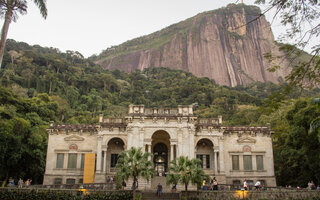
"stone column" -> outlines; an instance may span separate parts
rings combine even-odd
[[[221,136],[219,139],[219,159],[220,163],[219,161],[220,167],[220,173],[224,173],[224,156],[223,143],[223,139]]]
[[[150,153],[151,153],[151,145],[150,144],[146,144],[147,152]],[[149,160],[151,160],[151,157],[148,157]]]
[[[217,151],[214,151],[214,166],[215,164],[214,169],[214,173],[217,174],[218,174],[218,166],[217,155]]]
[[[132,131],[128,131],[128,148],[129,150],[132,146],[132,139],[133,141]]]
[[[191,130],[189,130],[189,137],[190,135],[189,140],[190,140],[189,143],[190,141],[189,146],[189,158],[192,159],[193,159],[195,155],[194,148],[194,132],[191,128]]]
[[[183,145],[182,147],[183,144],[183,142],[182,139],[183,141],[182,135],[182,131],[180,132],[179,130],[178,135],[178,152],[177,157],[181,156],[182,154]]]
[[[170,160],[171,162],[174,158],[174,146],[175,145],[171,144],[170,151]]]
[[[101,150],[102,146],[102,137],[100,136],[98,136],[98,140],[97,151],[97,160],[96,171],[99,172],[101,171],[101,164],[102,154],[101,156],[102,152],[102,148]]]
[[[256,155],[251,155],[252,159],[252,170],[257,170],[257,164],[256,159]]]
[[[107,150],[105,150],[104,153],[104,157],[103,168],[103,172],[106,172],[107,158]]]
[[[139,137],[139,147],[142,147],[142,150],[144,153],[145,151],[144,147],[143,149],[144,146],[143,144],[144,142],[144,131],[142,130],[140,130]]]

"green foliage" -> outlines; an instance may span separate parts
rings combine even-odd
[[[155,173],[153,163],[150,158],[152,157],[152,154],[147,152],[143,153],[141,148],[135,149],[137,148],[131,147],[131,149],[124,151],[119,154],[119,158],[116,166],[117,170],[116,177],[117,180],[128,180],[130,177],[133,181],[132,187],[133,189],[133,200],[135,200],[136,182],[137,182],[139,177],[141,177],[149,181],[149,179],[154,177]]]
[[[26,200],[24,199],[41,200],[47,199],[54,200],[131,200],[132,198],[132,192],[128,191],[106,192],[100,191],[102,192],[91,192],[87,195],[82,196],[78,196],[74,190],[73,191],[53,190],[33,190],[25,189],[27,190],[19,189],[20,190],[14,189],[1,189],[0,192],[0,199],[13,200]]]
[[[107,117],[123,117],[127,112],[127,105],[132,104],[144,104],[148,107],[160,106],[167,107],[176,107],[180,105],[197,103],[195,114],[200,117],[216,117],[221,114],[226,122],[232,121],[234,115],[238,110],[238,105],[249,105],[258,106],[262,104],[263,99],[267,98],[271,91],[276,91],[283,86],[267,83],[255,83],[246,88],[242,86],[231,88],[216,85],[213,81],[207,78],[198,78],[185,71],[162,68],[150,68],[143,71],[135,71],[131,73],[125,73],[118,70],[112,71],[104,70],[75,52],[69,51],[62,53],[57,49],[51,48],[43,48],[39,46],[30,46],[25,43],[8,40],[7,45],[7,52],[4,58],[4,69],[0,71],[1,83],[5,87],[10,88],[14,93],[24,97],[38,97],[47,102],[49,97],[54,101],[50,105],[56,109],[56,113],[46,110],[47,115],[44,120],[47,121],[55,115],[57,123],[89,124],[97,122],[99,114],[103,114]],[[14,50],[15,55],[14,60],[11,55]]]
[[[167,183],[172,184],[176,184],[179,182],[185,186],[186,196],[187,196],[188,189],[188,185],[190,184],[194,184],[201,187],[202,181],[205,179],[209,179],[207,175],[204,172],[202,167],[201,169],[201,161],[198,159],[191,159],[191,160],[187,157],[182,156],[177,158],[177,161],[171,161],[170,164],[169,168],[169,172],[167,175]]]
[[[28,99],[21,98],[15,95],[10,91],[0,86],[0,157],[0,179],[5,181],[10,177],[15,179],[24,178],[31,178],[34,183],[41,183],[43,176],[45,164],[47,141],[47,136],[46,129],[48,126],[50,120],[56,120],[56,111],[57,105],[49,98],[47,94],[40,94],[39,96]]]
[[[308,99],[298,99],[300,100],[285,102],[280,108],[268,115],[263,115],[260,119],[263,123],[270,122],[272,128],[275,132],[273,136],[274,160],[278,185],[289,185],[305,187],[308,182],[312,180],[319,184],[320,180],[320,158],[318,153],[320,150],[320,141],[318,140],[319,134],[318,129],[310,131],[310,124],[320,116],[320,110],[319,106],[313,103]]]

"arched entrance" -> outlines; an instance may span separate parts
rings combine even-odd
[[[200,159],[202,162],[202,167],[206,170],[214,169],[213,168],[214,164],[213,160],[214,156],[213,148],[214,146],[211,140],[205,138],[198,140],[196,147],[196,158]]]
[[[161,130],[155,132],[152,137],[152,146],[153,160],[155,168],[156,174],[158,176],[165,176],[165,172],[167,172],[169,159],[169,155],[170,139],[170,135],[165,131]]]
[[[123,140],[121,138],[115,137],[116,138],[112,138],[107,144],[107,146],[106,157],[104,163],[107,169],[110,169],[107,171],[113,173],[116,171],[116,167],[115,169],[117,163],[119,154],[123,151],[125,150],[125,144]],[[108,164],[107,162],[108,160]]]

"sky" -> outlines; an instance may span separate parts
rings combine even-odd
[[[12,22],[9,28],[8,38],[27,43],[33,45],[37,44],[46,47],[52,47],[57,48],[63,51],[69,50],[78,51],[86,57],[97,54],[111,46],[120,44],[128,40],[155,32],[170,25],[194,16],[199,13],[215,9],[226,6],[230,3],[236,3],[238,0],[112,0],[47,0],[48,15],[47,19],[42,18],[38,8],[34,5],[33,1],[28,1],[28,13],[19,17],[18,22]],[[272,28],[276,39],[284,30],[282,26],[273,22]],[[273,13],[266,13],[267,20],[272,21]],[[245,4],[254,5],[254,0],[244,0]],[[4,20],[0,20],[1,24]],[[265,8],[261,7],[262,11]]]

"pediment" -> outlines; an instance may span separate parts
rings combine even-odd
[[[70,135],[72,136],[65,137],[64,140],[67,141],[82,141],[86,140],[82,137],[75,135]]]
[[[257,141],[255,139],[248,137],[244,137],[246,138],[240,138],[236,141],[239,143],[254,143]]]

